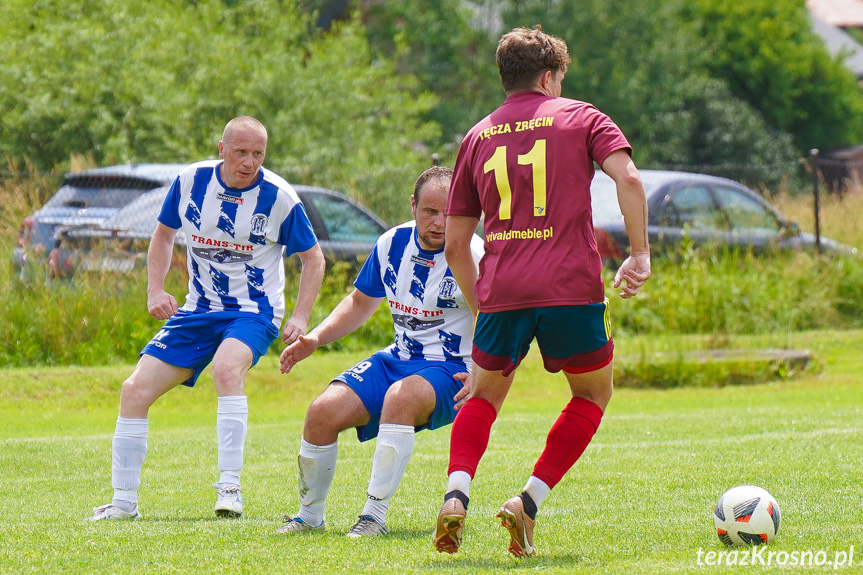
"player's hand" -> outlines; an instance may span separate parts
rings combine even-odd
[[[454,397],[456,403],[453,410],[457,411],[462,407],[469,398],[472,387],[472,383],[471,374],[466,372],[462,372],[455,375],[454,379],[462,382],[463,386]]]
[[[649,253],[644,254],[632,255],[626,259],[620,267],[615,275],[613,287],[623,289],[619,296],[626,299],[634,297],[638,292],[641,287],[651,276],[651,265]]]
[[[280,369],[281,373],[286,374],[300,361],[310,356],[319,346],[317,338],[313,336],[299,335],[295,341],[285,348],[280,357]]]
[[[160,320],[166,320],[178,311],[178,305],[176,299],[170,294],[163,290],[152,293],[148,293],[148,298],[147,303],[148,311],[153,318]]]
[[[283,343],[290,345],[302,335],[306,334],[307,322],[302,321],[291,317],[285,325],[283,330],[282,337]]]

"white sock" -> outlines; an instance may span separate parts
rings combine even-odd
[[[370,515],[379,523],[384,524],[390,499],[400,483],[413,452],[415,437],[415,430],[413,426],[393,424],[380,424],[376,444],[370,480],[367,491],[367,499],[361,515]]]
[[[225,396],[218,398],[217,418],[218,468],[220,472],[219,483],[240,485],[240,475],[243,465],[243,453],[248,423],[248,404],[246,396]]]
[[[141,473],[147,450],[148,419],[134,419],[118,417],[112,442],[112,486],[114,490],[112,505],[124,511],[131,512],[137,502],[138,490],[140,486]]]
[[[455,471],[449,475],[448,484],[446,491],[448,493],[455,490],[461,491],[465,496],[469,496],[469,489],[472,478],[466,471]]]
[[[298,480],[300,509],[297,516],[304,522],[312,526],[316,527],[322,524],[324,520],[325,503],[328,492],[333,480],[338,455],[337,442],[323,446],[319,446],[311,444],[302,439],[300,451],[298,457]]]
[[[545,482],[533,476],[530,476],[523,490],[525,492],[529,495],[536,505],[537,510],[539,509],[547,495],[550,493],[551,489]]]

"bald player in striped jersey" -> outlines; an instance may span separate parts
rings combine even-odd
[[[178,385],[193,386],[204,368],[211,363],[214,386],[218,396],[217,425],[219,481],[213,486],[217,490],[216,516],[239,517],[244,510],[240,481],[248,422],[248,404],[244,389],[245,375],[278,336],[285,313],[284,254],[297,253],[303,264],[295,308],[281,331],[284,343],[290,344],[306,331],[312,307],[320,288],[325,266],[324,257],[299,197],[287,182],[263,166],[268,137],[265,127],[255,118],[244,116],[228,121],[218,146],[220,159],[195,163],[184,169],[173,183],[161,209],[148,253],[148,311],[154,318],[167,321],[141,352],[137,367],[121,388],[120,408],[112,444],[112,503],[95,508],[91,521],[139,518],[138,493],[147,446],[149,408],[159,397]],[[188,292],[183,307],[164,289],[175,238],[181,228],[187,242]]]

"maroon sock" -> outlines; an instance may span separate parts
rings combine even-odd
[[[533,475],[544,482],[552,489],[580,457],[590,442],[600,423],[604,412],[595,404],[585,399],[576,397],[572,399],[564,409],[548,434],[546,446],[534,469]]]
[[[448,474],[458,471],[466,471],[473,479],[477,467],[488,445],[491,427],[495,420],[497,414],[492,404],[482,398],[470,398],[458,412],[451,429],[450,456]]]

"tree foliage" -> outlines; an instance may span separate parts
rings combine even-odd
[[[309,15],[299,12],[292,0],[238,0],[230,2],[187,2],[168,0],[133,3],[122,0],[11,0],[0,27],[0,72],[5,80],[0,86],[0,156],[27,158],[45,170],[68,160],[71,154],[89,154],[100,164],[152,161],[192,161],[214,156],[223,126],[233,116],[249,114],[262,120],[270,132],[267,165],[294,182],[331,186],[373,206],[391,223],[407,217],[413,181],[430,160],[416,145],[438,137],[440,129],[426,118],[436,97],[420,90],[413,76],[397,73],[393,61],[373,53],[359,22],[347,21],[324,33],[312,25]]]
[[[697,34],[697,27],[681,16],[684,3],[673,0],[649,4],[626,0],[521,0],[513,4],[504,16],[509,27],[541,24],[547,32],[560,36],[568,42],[573,61],[564,81],[564,95],[591,102],[608,114],[620,125],[633,145],[635,158],[639,165],[711,172],[755,183],[775,184],[795,166],[797,153],[788,134],[769,124],[758,108],[732,94],[725,81],[707,74],[703,65],[704,47]]]
[[[502,102],[505,97],[494,62],[494,57],[497,39],[477,21],[477,15],[472,3],[461,0],[442,0],[418,4],[407,2],[360,2],[361,15],[372,45],[384,53],[396,58],[399,71],[416,76],[424,88],[437,94],[439,99],[428,116],[442,127],[442,152],[453,157],[462,138],[474,123],[492,110],[488,107]],[[397,47],[400,40],[404,42],[406,48],[398,54]]]
[[[827,148],[859,143],[863,138],[863,98],[853,75],[838,59],[832,58],[812,30],[808,15],[803,3],[796,0],[747,0],[743,2],[727,2],[723,0],[698,0],[684,4],[681,15],[697,23],[695,31],[706,47],[704,64],[711,75],[725,81],[734,95],[759,110],[769,125],[791,134],[798,149]]]
[[[294,182],[334,187],[371,206],[393,224],[408,216],[406,197],[416,176],[436,151],[450,164],[461,135],[504,99],[493,57],[500,31],[538,24],[568,42],[574,60],[564,82],[564,95],[595,103],[625,130],[640,166],[700,169],[769,185],[793,172],[798,157],[814,147],[828,149],[863,142],[863,97],[852,76],[813,35],[800,0],[665,0],[649,3],[632,0],[444,0],[421,3],[366,0],[225,0],[214,2],[163,0],[135,3],[124,0],[5,0],[0,30],[0,155],[50,170],[74,154],[91,157],[99,164],[150,161],[190,161],[212,156],[223,125],[233,116],[246,113],[260,118],[271,131],[267,165]]]

